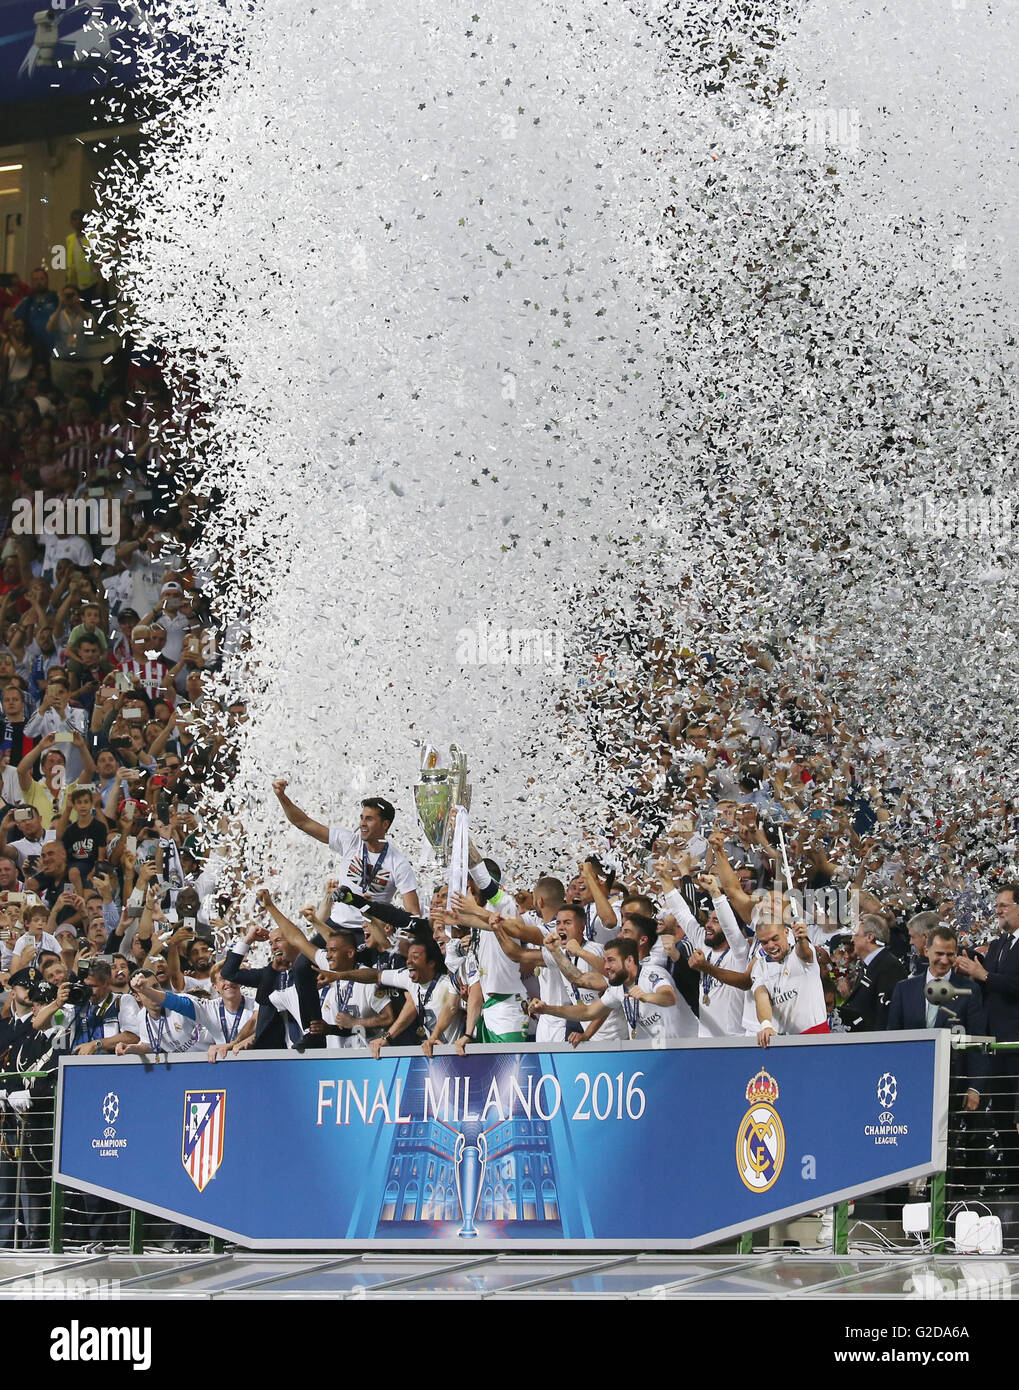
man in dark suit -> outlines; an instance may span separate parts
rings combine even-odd
[[[1019,884],[1010,884],[997,893],[995,910],[1000,932],[989,946],[982,959],[959,958],[957,969],[974,981],[979,982],[983,989],[989,1032],[1000,1041],[1019,1041]]]
[[[987,1036],[986,1016],[980,987],[955,970],[958,953],[957,934],[947,924],[933,926],[926,943],[927,970],[902,980],[894,988],[887,1024],[889,1030],[918,1030],[926,1028],[951,1028],[954,1022],[945,1009],[928,1003],[924,992],[929,981],[945,980],[958,989],[971,989],[971,994],[954,999],[950,1005],[964,1031],[970,1035]],[[960,1093],[961,1108],[970,1111],[977,1110],[988,1072],[988,1058],[980,1049],[952,1052],[953,1106],[955,1093]],[[961,1084],[963,1078],[967,1084],[964,1091]]]
[[[840,980],[836,988],[845,1001],[839,1007],[839,1014],[848,1031],[880,1031],[886,1027],[894,987],[906,976],[902,962],[887,948],[889,933],[885,920],[875,915],[869,914],[862,916],[853,937],[853,948],[862,966],[855,988],[851,987],[848,980]]]
[[[255,989],[258,1012],[252,1047],[259,1050],[305,1047],[324,1047],[326,1038],[308,1033],[310,1021],[322,1018],[315,969],[311,962],[286,941],[279,930],[269,931],[264,927],[252,926],[241,940],[226,953],[221,977]],[[245,968],[243,962],[248,949],[257,942],[268,940],[272,953],[270,964],[256,969]]]
[[[988,1032],[999,1041],[1019,1041],[1019,883],[1009,883],[997,893],[995,909],[999,931],[981,959],[960,958],[956,967],[971,981],[982,986],[987,1016]],[[992,1095],[991,1110],[1004,1158],[1003,1171],[1009,1172],[1008,1191],[1019,1188],[1015,1176],[1019,1163],[1019,1140],[1015,1127],[1018,1059],[1014,1050],[992,1053],[989,1087]]]

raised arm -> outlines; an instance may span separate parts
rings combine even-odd
[[[295,827],[322,843],[328,844],[329,831],[327,826],[314,820],[305,812],[295,805],[286,794],[287,779],[280,778],[273,781],[272,786],[286,817]]]
[[[300,928],[284,915],[274,903],[268,889],[260,889],[256,895],[256,900],[269,914],[287,942],[315,964],[317,949]]]
[[[585,883],[590,890],[599,920],[604,928],[609,929],[618,923],[619,919],[618,915],[608,899],[604,884],[597,874],[592,863],[585,860],[580,870]]]
[[[709,844],[714,851],[715,859],[715,867],[721,886],[733,909],[744,922],[750,922],[754,906],[753,899],[742,889],[737,875],[725,853],[725,831],[716,829],[709,837]]]
[[[33,782],[33,769],[35,764],[42,755],[52,747],[55,740],[55,734],[51,733],[44,736],[22,759],[18,765],[17,772],[20,787],[23,793],[27,793]]]

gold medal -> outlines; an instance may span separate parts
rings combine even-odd
[[[710,1005],[710,996],[706,991],[702,997],[702,1003],[706,1006]]]
[[[418,1027],[416,1031],[416,1035],[420,1038],[426,1038],[428,1034],[427,1030],[423,1027]]]
[[[636,1028],[631,1028],[631,1034],[630,1032],[631,1039],[636,1039],[637,1035],[637,1031]]]

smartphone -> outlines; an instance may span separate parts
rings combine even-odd
[[[137,850],[137,836],[132,835],[125,837],[125,848],[130,853],[135,854]]]
[[[123,719],[134,720],[138,720],[142,718],[142,711],[134,708],[128,708],[121,711]]]
[[[63,730],[56,732],[54,742],[57,744],[65,744],[73,742],[73,733],[69,731]]]
[[[27,808],[15,809],[14,816],[15,823],[23,823],[31,819],[34,813],[31,809]]]
[[[121,671],[117,671],[115,675],[114,685],[115,689],[122,692],[126,692],[133,689],[132,683],[125,673]]]

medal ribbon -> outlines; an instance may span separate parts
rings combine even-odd
[[[234,1017],[234,1022],[232,1030],[228,1030],[226,1022],[226,1012],[222,999],[219,1004],[219,1014],[225,1043],[231,1043],[237,1036],[241,1022],[244,1016],[244,1012],[243,1005],[238,1013]]]
[[[364,895],[370,895],[374,882],[380,871],[387,854],[389,846],[387,842],[383,847],[373,868],[370,864],[368,851],[366,845],[362,845],[362,861],[361,890]]]

